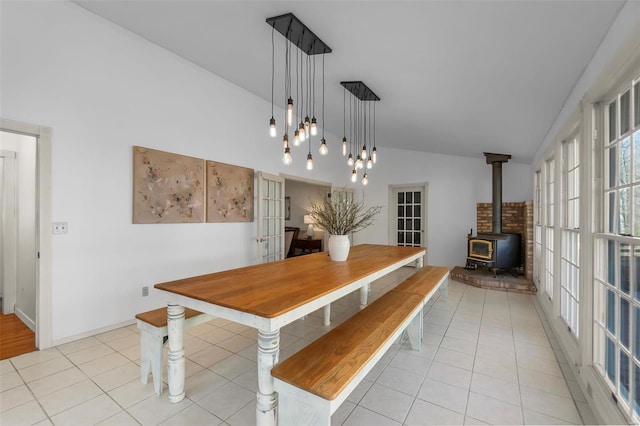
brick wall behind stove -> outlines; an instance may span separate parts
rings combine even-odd
[[[502,204],[502,232],[507,233],[517,233],[521,234],[522,242],[521,250],[523,263],[525,268],[525,276],[528,280],[532,280],[533,272],[533,201],[525,201],[523,202],[508,202]],[[477,203],[477,223],[476,225],[478,233],[488,233],[492,232],[492,203]]]

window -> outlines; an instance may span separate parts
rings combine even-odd
[[[534,235],[534,257],[536,260],[534,263],[534,278],[539,285],[542,281],[542,228],[541,224],[542,216],[542,182],[541,171],[537,170],[535,176],[535,210]]]
[[[545,259],[544,266],[545,270],[544,283],[544,289],[549,298],[553,300],[554,260],[554,220],[555,172],[555,160],[551,159],[546,162],[546,171],[545,176],[546,180],[545,203],[545,241],[544,245],[545,253]]]
[[[580,224],[579,205],[580,196],[579,173],[579,144],[576,136],[562,144],[562,161],[563,209],[562,213],[563,219],[561,234],[561,263],[560,286],[560,314],[573,334],[578,337],[579,282],[580,274],[579,260],[580,246],[580,237],[579,228]]]
[[[604,109],[605,132],[604,143],[604,232],[596,241],[594,257],[594,361],[600,372],[612,389],[622,409],[636,421],[640,421],[640,84],[637,78],[609,102]]]

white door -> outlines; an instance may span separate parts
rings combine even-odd
[[[0,153],[0,247],[0,286],[2,301],[2,313],[6,315],[14,313],[16,301],[17,279],[17,229],[16,177],[15,152],[3,150]]]
[[[258,215],[257,219],[258,229],[258,257],[262,263],[266,263],[285,258],[284,247],[284,197],[285,181],[283,177],[267,174],[262,172],[258,172]]]
[[[422,186],[391,186],[390,191],[390,243],[398,246],[421,247],[426,247],[426,185]]]

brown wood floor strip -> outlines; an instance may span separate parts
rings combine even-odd
[[[32,352],[37,350],[35,343],[35,335],[15,314],[5,315],[0,314],[0,360],[9,358],[26,353]]]

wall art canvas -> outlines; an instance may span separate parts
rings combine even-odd
[[[200,223],[204,221],[205,160],[187,156],[141,147],[133,146],[134,165],[133,202],[133,223],[141,224],[154,223]]]
[[[211,161],[207,161],[207,222],[252,222],[254,218],[254,170],[249,168]]]

